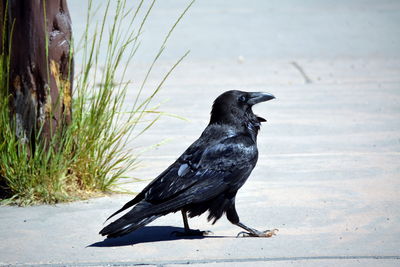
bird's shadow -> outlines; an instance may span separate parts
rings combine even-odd
[[[114,238],[107,238],[102,241],[94,243],[87,247],[108,247],[127,246],[142,243],[155,242],[176,240],[183,239],[192,239],[215,238],[219,238],[223,236],[178,236],[173,233],[176,232],[184,232],[184,228],[179,227],[167,226],[148,226],[139,229],[133,232],[123,236]]]

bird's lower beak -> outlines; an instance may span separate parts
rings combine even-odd
[[[254,105],[258,103],[267,101],[275,98],[275,96],[271,94],[263,92],[252,92],[251,94],[250,92],[250,97],[247,102],[250,105]]]

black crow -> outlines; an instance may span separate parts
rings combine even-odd
[[[213,103],[210,122],[201,135],[178,159],[155,179],[139,194],[120,209],[111,215],[108,219],[128,208],[133,207],[130,211],[123,216],[102,229],[99,234],[109,237],[117,237],[133,231],[168,213],[182,211],[185,230],[181,235],[204,235],[209,232],[189,229],[187,215],[191,217],[198,216],[207,211],[209,212],[208,219],[214,223],[225,213],[230,222],[246,230],[248,232],[241,232],[244,236],[267,237],[274,235],[273,231],[259,231],[242,224],[235,209],[235,197],[238,190],[246,181],[257,162],[258,154],[256,139],[261,123],[267,121],[253,113],[252,106],[258,103],[274,99],[273,95],[261,92],[247,92],[232,90],[221,94]]]

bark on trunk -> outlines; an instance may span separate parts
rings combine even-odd
[[[71,21],[66,0],[8,0],[8,7],[6,11],[6,0],[2,0],[1,13],[7,15],[7,26],[6,37],[11,38],[10,69],[10,84],[9,89],[12,96],[11,110],[16,116],[16,133],[18,137],[26,142],[32,142],[42,126],[41,139],[49,141],[57,129],[69,123],[71,119],[71,106],[73,71],[73,63],[71,49]]]

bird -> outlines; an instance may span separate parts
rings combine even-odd
[[[251,108],[256,104],[274,99],[274,95],[264,92],[248,92],[236,90],[231,90],[223,93],[216,98],[213,104],[209,123],[198,139],[184,151],[180,157],[145,187],[139,194],[110,216],[107,220],[127,209],[133,207],[126,214],[103,228],[99,234],[108,238],[118,237],[139,229],[160,217],[170,213],[181,212],[183,217],[184,231],[174,233],[180,236],[205,236],[212,232],[190,229],[188,219],[202,214],[208,211],[208,220],[213,224],[225,214],[228,220],[233,224],[245,230],[239,233],[238,236],[255,237],[272,237],[278,229],[260,231],[245,225],[240,220],[235,207],[235,198],[238,191],[243,185],[256,165],[258,157],[257,142],[257,136],[262,122],[266,122],[265,119],[254,114]]]

